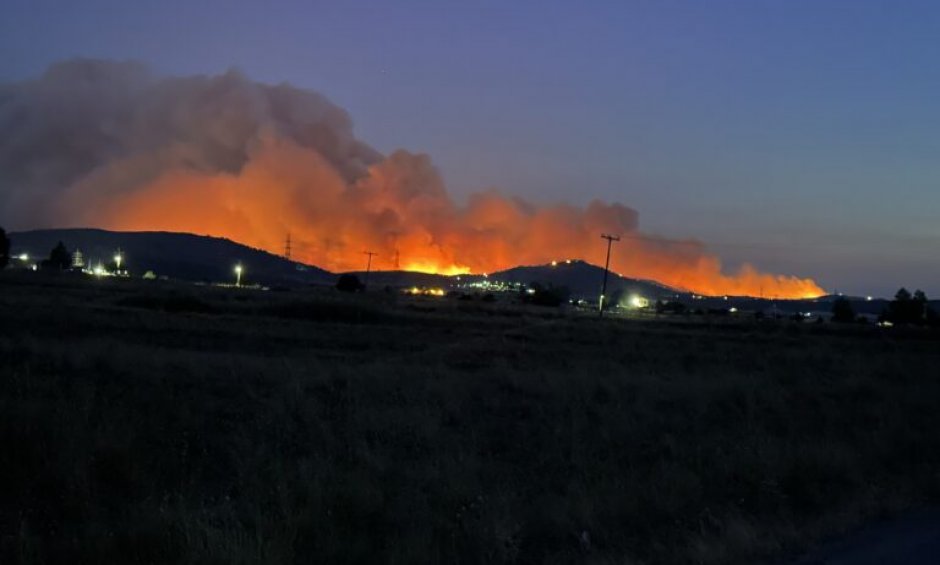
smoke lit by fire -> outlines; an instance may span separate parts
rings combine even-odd
[[[812,280],[759,272],[749,265],[733,273],[723,273],[719,259],[698,242],[649,238],[639,231],[637,211],[621,204],[592,201],[586,207],[538,204],[492,191],[475,194],[464,205],[453,201],[427,155],[398,151],[384,157],[354,138],[348,115],[318,94],[284,85],[272,86],[255,83],[235,72],[209,77],[163,78],[136,64],[78,60],[54,66],[39,80],[1,87],[0,98],[0,221],[18,229],[40,226],[92,226],[121,230],[168,230],[220,236],[277,253],[281,248],[290,232],[295,259],[336,271],[364,269],[364,249],[378,252],[372,265],[380,269],[403,269],[452,274],[492,272],[517,265],[546,263],[559,258],[579,258],[602,265],[606,249],[601,232],[624,236],[613,248],[612,267],[626,276],[645,278],[706,294],[813,296],[824,293]]]

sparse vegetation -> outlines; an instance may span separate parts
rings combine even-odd
[[[754,563],[875,517],[940,500],[940,394],[938,335],[925,329],[778,323],[679,316],[642,322],[559,315],[556,310],[379,293],[344,294],[328,288],[279,293],[112,280],[80,281],[50,276],[44,288],[5,272],[0,287],[0,563],[558,563]]]

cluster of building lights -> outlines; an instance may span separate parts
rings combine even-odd
[[[119,250],[113,258],[115,268],[112,272],[99,262],[97,265],[93,266],[90,263],[87,268],[82,268],[84,266],[81,257],[80,252],[77,252],[73,258],[73,265],[82,269],[82,272],[88,274],[98,277],[113,276],[129,276],[126,270],[122,271],[121,268],[124,258],[123,253]]]
[[[426,296],[441,297],[445,296],[445,291],[440,288],[422,288],[415,286],[404,290],[404,293],[415,296]]]

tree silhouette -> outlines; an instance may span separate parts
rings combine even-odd
[[[10,244],[10,240],[6,234],[5,230],[0,226],[0,269],[5,268],[9,262]]]
[[[918,289],[913,295],[903,287],[896,294],[894,299],[888,306],[886,311],[882,314],[881,318],[894,324],[903,324],[922,325],[928,322],[928,318],[932,318],[929,311],[927,295],[922,291]]]
[[[832,311],[832,321],[838,323],[853,323],[856,319],[856,314],[852,305],[849,299],[845,297],[840,297],[833,302]]]
[[[63,242],[59,241],[57,245],[51,251],[48,259],[42,262],[42,266],[45,268],[55,268],[61,270],[67,269],[71,264],[71,256]]]

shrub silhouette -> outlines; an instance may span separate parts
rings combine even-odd
[[[685,314],[689,311],[686,305],[677,301],[669,301],[657,300],[655,307],[657,314]]]
[[[364,290],[364,286],[360,280],[355,274],[342,274],[337,281],[336,286],[337,289],[344,292],[358,292]]]
[[[546,286],[538,283],[534,283],[529,287],[534,293],[525,295],[527,301],[533,305],[553,307],[558,307],[563,303],[567,302],[570,296],[570,291],[565,287],[558,287],[550,285]]]

